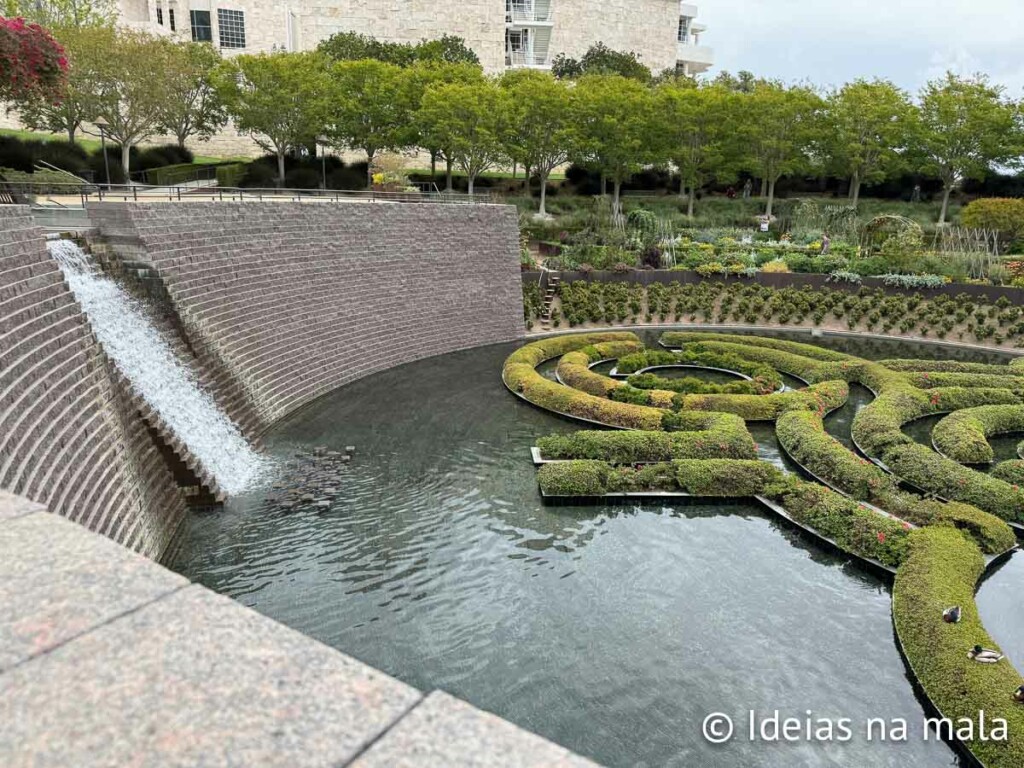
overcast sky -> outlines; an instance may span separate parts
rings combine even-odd
[[[715,71],[748,69],[758,75],[793,81],[808,79],[819,85],[836,85],[858,77],[885,77],[914,92],[921,84],[951,68],[962,75],[985,71],[992,79],[1006,86],[1014,97],[1024,96],[1024,0],[882,0],[866,3],[853,0],[697,0],[700,22],[709,27],[701,42],[715,48]]]

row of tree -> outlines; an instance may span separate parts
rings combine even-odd
[[[709,182],[732,183],[744,173],[759,179],[770,216],[777,180],[786,175],[829,173],[849,177],[851,201],[857,202],[862,185],[909,171],[921,171],[942,179],[945,191],[944,221],[950,193],[966,178],[981,176],[991,169],[1018,166],[1024,153],[1023,109],[983,76],[964,78],[950,74],[926,85],[915,98],[886,80],[856,81],[827,93],[808,86],[761,80],[747,73],[699,83],[689,78],[635,76],[632,57],[597,47],[579,62],[563,63],[557,74],[517,69],[496,78],[485,76],[472,52],[456,37],[399,46],[348,33],[333,36],[311,52],[244,55],[223,61],[213,46],[150,36],[89,17],[87,22],[54,27],[54,36],[63,45],[69,65],[59,100],[50,91],[28,90],[16,105],[26,125],[67,134],[72,143],[81,127],[103,120],[107,136],[120,143],[127,172],[130,148],[158,133],[173,134],[182,145],[191,137],[208,138],[229,120],[277,157],[282,182],[286,154],[317,145],[361,151],[372,161],[380,152],[423,150],[446,165],[449,187],[452,168],[462,169],[472,187],[479,174],[496,167],[520,167],[540,180],[540,211],[544,213],[546,182],[553,170],[571,161],[598,172],[611,188],[616,210],[622,185],[641,168],[672,165],[681,175],[680,191],[693,203],[697,190]]]
[[[288,149],[317,135],[330,146],[361,150],[372,160],[379,151],[425,150],[467,174],[471,191],[478,174],[497,166],[520,166],[540,179],[540,212],[544,212],[546,179],[554,169],[570,161],[600,172],[612,189],[614,207],[618,210],[621,185],[642,168],[671,163],[678,171],[691,206],[699,188],[711,181],[728,182],[747,172],[760,180],[771,216],[776,184],[782,176],[826,172],[849,177],[851,201],[856,205],[862,185],[916,169],[940,178],[944,186],[943,222],[951,192],[966,178],[982,176],[994,167],[1018,166],[1024,154],[1024,115],[1021,105],[1006,98],[1002,89],[981,76],[963,78],[950,74],[926,85],[916,99],[889,82],[857,80],[825,95],[810,87],[726,75],[706,84],[683,78],[662,79],[654,84],[616,74],[585,75],[573,81],[542,72],[521,70],[489,79],[474,65],[433,62],[405,67],[373,59],[335,62],[317,53],[240,56],[223,68],[218,90],[235,122],[283,159]]]

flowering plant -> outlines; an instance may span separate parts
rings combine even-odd
[[[39,95],[49,98],[58,98],[64,86],[68,65],[64,50],[56,41],[49,32],[37,24],[25,22],[22,18],[11,19],[0,17],[0,99],[18,101]]]

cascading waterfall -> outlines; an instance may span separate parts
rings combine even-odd
[[[224,493],[237,494],[249,487],[268,469],[268,460],[255,451],[233,423],[195,379],[193,372],[181,363],[173,350],[138,302],[111,279],[99,272],[77,244],[68,240],[49,240],[47,244],[50,254],[58,263],[106,354],[212,477]]]

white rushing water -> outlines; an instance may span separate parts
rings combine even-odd
[[[181,363],[172,349],[138,302],[108,277],[98,272],[77,244],[67,240],[51,240],[46,243],[51,255],[57,261],[107,355],[152,408],[159,413],[166,424],[212,476],[223,492],[231,495],[244,491],[268,468],[268,461],[254,450],[235,425],[198,384],[191,369]]]

